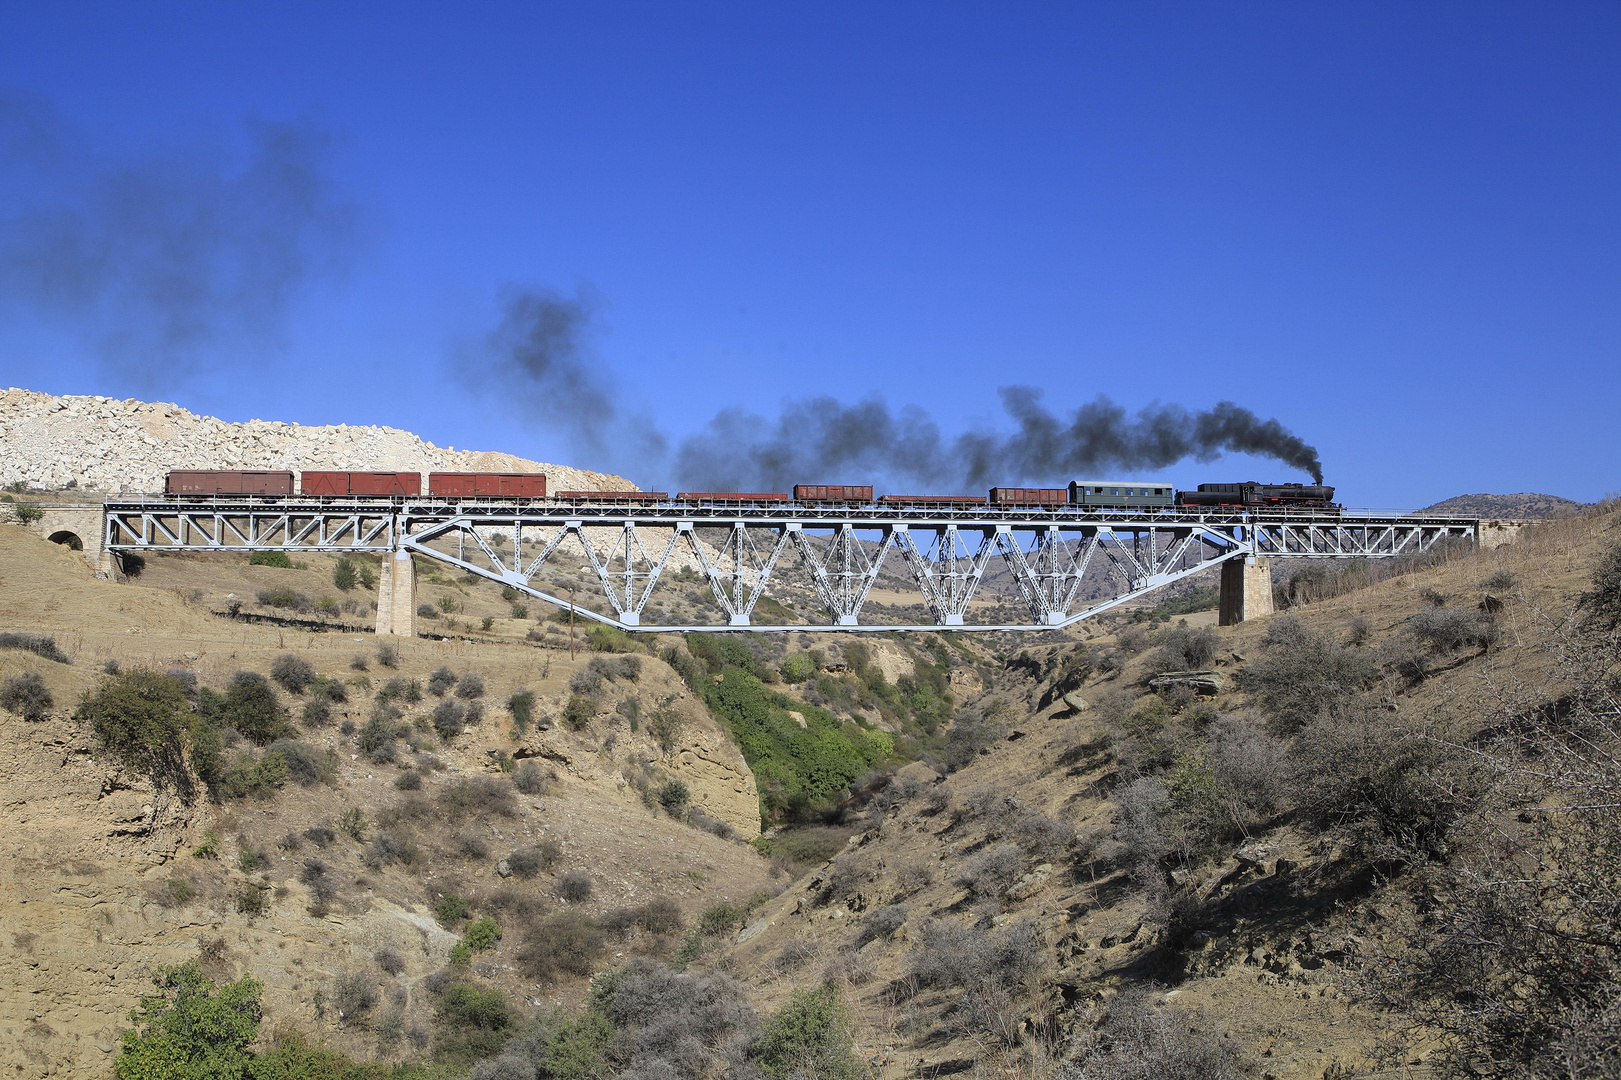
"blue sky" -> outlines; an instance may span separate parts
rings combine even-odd
[[[1611,4],[261,4],[0,4],[0,385],[168,399],[225,418],[396,424],[438,442],[620,470],[646,485],[672,483],[672,459],[649,450],[650,430],[674,447],[728,407],[766,418],[812,395],[924,408],[944,435],[1007,429],[997,388],[1032,385],[1060,415],[1103,394],[1131,412],[1160,402],[1199,411],[1227,399],[1282,424],[1319,449],[1328,481],[1353,505],[1416,506],[1462,492],[1539,490],[1589,500],[1618,490],[1621,305],[1621,9]],[[486,344],[510,297],[528,288],[579,301],[589,316],[576,358],[618,408],[612,425],[581,427],[515,387]],[[1305,478],[1275,461],[1235,456],[1150,470],[1178,481]],[[255,174],[258,149],[280,138],[309,174]],[[69,246],[96,254],[45,265]]]

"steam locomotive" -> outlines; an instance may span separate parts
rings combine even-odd
[[[428,496],[435,499],[539,499],[570,504],[603,505],[656,502],[714,506],[777,504],[928,509],[966,509],[988,507],[1028,509],[1145,510],[1208,509],[1303,509],[1337,512],[1333,487],[1320,485],[1243,483],[1201,484],[1193,491],[1179,491],[1166,481],[1074,481],[1065,488],[992,487],[986,496],[954,495],[875,495],[872,485],[796,485],[791,492],[677,492],[672,499],[669,492],[559,491],[548,496],[546,475],[534,473],[429,472]],[[292,471],[211,470],[175,470],[167,475],[166,494],[178,497],[256,496],[289,498],[295,494]],[[422,496],[422,474],[412,472],[305,471],[299,476],[298,494],[308,497],[416,498]]]

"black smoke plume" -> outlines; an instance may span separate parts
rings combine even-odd
[[[947,439],[926,413],[913,407],[894,412],[875,399],[848,406],[826,396],[788,404],[775,421],[734,409],[720,412],[700,434],[679,444],[673,469],[683,485],[710,490],[786,490],[791,483],[851,483],[881,475],[890,481],[970,492],[994,484],[1053,483],[1116,472],[1163,468],[1188,458],[1209,462],[1227,451],[1272,457],[1321,481],[1322,471],[1317,451],[1273,419],[1265,420],[1229,401],[1195,413],[1175,405],[1151,405],[1132,416],[1102,395],[1063,418],[1042,407],[1038,389],[1015,386],[999,390],[1004,408],[1016,427],[1009,433],[970,432]]]
[[[481,344],[461,350],[456,371],[466,383],[518,410],[527,419],[563,432],[571,445],[596,462],[588,467],[633,467],[662,459],[667,450],[663,437],[646,418],[628,415],[616,404],[617,395],[612,381],[590,350],[588,337],[596,302],[587,292],[570,298],[549,290],[517,287],[503,296],[501,321]]]
[[[314,275],[341,270],[357,238],[356,212],[329,172],[330,135],[303,124],[258,124],[246,129],[246,152],[218,141],[164,153],[116,157],[85,150],[47,100],[0,89],[0,237],[0,315],[56,322],[83,336],[112,374],[146,390],[168,385],[192,372],[203,350],[276,337],[294,292]]]
[[[994,484],[1060,483],[1111,472],[1164,468],[1188,458],[1207,462],[1229,452],[1271,457],[1322,481],[1318,452],[1273,419],[1264,420],[1230,401],[1196,413],[1175,405],[1152,405],[1132,415],[1102,395],[1065,417],[1044,408],[1039,390],[1018,386],[1001,388],[1002,405],[1015,426],[1011,432],[970,432],[947,438],[925,411],[912,406],[895,411],[876,399],[848,405],[826,396],[788,403],[774,420],[733,407],[717,413],[698,434],[681,441],[667,464],[668,440],[646,416],[628,414],[616,403],[617,389],[587,345],[595,301],[528,287],[506,294],[500,324],[478,347],[463,350],[457,365],[462,378],[521,410],[527,418],[565,434],[572,447],[603,467],[614,466],[633,474],[670,473],[679,488],[726,491],[785,491],[794,483],[860,483],[878,480],[923,487],[938,493],[971,491]]]

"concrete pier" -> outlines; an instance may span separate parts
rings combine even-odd
[[[1219,625],[1235,625],[1248,619],[1274,613],[1271,566],[1269,560],[1251,557],[1229,559],[1222,564],[1219,607]]]
[[[378,592],[376,634],[415,637],[416,601],[416,589],[414,563],[409,551],[402,549],[383,555]]]

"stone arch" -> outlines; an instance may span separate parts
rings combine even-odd
[[[84,542],[79,535],[69,530],[60,530],[50,534],[48,538],[51,542],[64,545],[74,551],[84,551]]]

